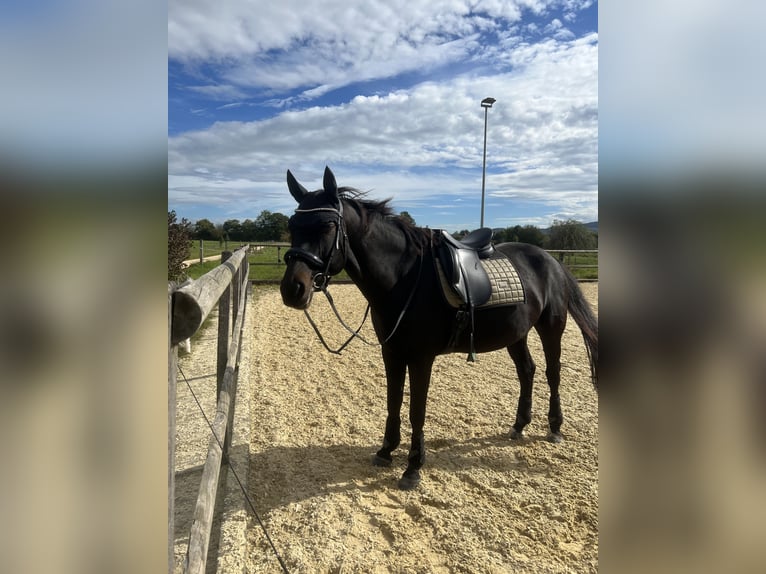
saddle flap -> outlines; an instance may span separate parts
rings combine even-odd
[[[459,269],[460,263],[458,255],[458,250],[451,248],[451,245],[442,245],[440,249],[438,249],[438,254],[442,269],[449,283],[454,286],[461,280]]]
[[[463,302],[470,307],[482,305],[490,299],[492,291],[490,282],[486,272],[480,262],[480,253],[475,249],[455,240],[444,230],[441,234],[445,240],[437,251],[440,264],[445,277],[451,288],[459,295]],[[491,238],[491,230],[485,227],[479,234],[474,237],[478,244]]]
[[[479,306],[487,302],[491,295],[492,290],[488,275],[485,270],[480,261],[479,254],[473,250],[457,250],[457,252],[460,263],[460,270],[466,285],[467,299],[467,303],[472,306]]]

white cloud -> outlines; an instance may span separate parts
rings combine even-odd
[[[291,200],[285,191],[284,174],[289,167],[307,187],[319,187],[323,165],[331,165],[341,184],[375,190],[375,197],[393,196],[396,208],[413,210],[437,203],[444,206],[446,196],[456,199],[480,188],[483,135],[483,113],[478,101],[489,95],[498,99],[488,116],[488,195],[506,201],[513,197],[536,202],[549,202],[558,213],[589,214],[582,219],[595,219],[596,206],[598,153],[597,35],[567,42],[551,39],[535,44],[520,44],[503,56],[513,64],[509,72],[485,76],[462,74],[441,82],[427,82],[391,93],[357,97],[341,105],[286,111],[266,120],[250,122],[219,122],[202,131],[188,132],[169,139],[168,148],[170,202],[203,196],[211,202],[239,201],[257,196],[261,202],[272,202],[263,208],[278,211],[291,208]]]
[[[358,46],[351,48],[343,42],[331,41],[300,46],[291,49],[289,53],[267,61],[258,59],[246,61],[234,66],[224,73],[225,80],[239,86],[285,91],[312,86],[303,92],[302,99],[312,99],[345,85],[352,83],[395,76],[399,74],[436,68],[463,59],[476,47],[476,36],[471,36],[450,41],[427,41],[417,46],[403,38],[391,38],[381,40],[370,46]]]
[[[202,0],[173,0],[168,7],[168,51],[171,58],[183,62],[208,62],[216,69],[222,83],[245,89],[266,89],[277,92],[304,89],[301,99],[308,99],[353,82],[392,77],[407,72],[434,69],[472,57],[481,58],[497,50],[498,46],[478,44],[479,34],[520,23],[523,13],[542,15],[555,8],[571,12],[589,4],[590,0],[407,0],[385,0],[354,3],[337,0],[284,0],[268,3],[251,0],[224,0],[217,2]],[[545,29],[561,41],[574,36],[558,19]]]
[[[206,0],[172,0],[168,8],[168,48],[170,57],[181,59],[206,59],[239,58],[261,54],[270,50],[284,50],[304,45],[347,47],[345,53],[359,53],[360,46],[368,50],[387,49],[398,37],[419,45],[428,37],[466,35],[476,17],[471,15],[473,2],[466,0],[392,0],[352,3],[335,0],[283,0],[279,2],[266,3],[255,0],[223,0],[213,3]],[[517,2],[481,2],[474,8],[492,17],[518,18]]]
[[[487,193],[498,202],[550,203],[550,212],[596,212],[598,108],[597,83],[598,35],[575,39],[567,27],[578,10],[592,3],[588,0],[388,0],[351,3],[334,0],[289,0],[268,4],[245,0],[173,0],[169,6],[168,49],[170,57],[199,76],[194,91],[212,101],[208,109],[255,104],[284,111],[257,121],[218,122],[198,131],[181,133],[168,141],[169,201],[203,201],[216,206],[258,202],[261,209],[286,212],[293,206],[284,184],[284,173],[289,167],[309,189],[320,187],[323,166],[331,165],[340,184],[373,190],[375,197],[393,197],[395,209],[408,209],[419,223],[428,224],[423,218],[455,217],[472,210],[473,199],[480,188],[484,115],[478,101],[490,95],[498,100],[489,113]],[[372,89],[336,105],[309,105],[350,84],[400,77],[409,72],[409,84],[375,94]],[[417,76],[433,80],[415,84]],[[524,18],[534,13],[537,24]]]
[[[246,97],[246,93],[234,86],[228,85],[197,85],[195,86],[187,86],[186,89],[204,96],[211,100],[221,100],[240,99]]]
[[[561,21],[557,19],[553,19],[543,30],[544,33],[550,35],[554,38],[560,40],[566,40],[571,39],[575,37],[571,31],[564,27]]]

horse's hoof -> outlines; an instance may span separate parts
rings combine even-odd
[[[524,436],[523,431],[518,431],[514,429],[511,430],[510,438],[513,440],[520,440],[524,438]]]
[[[372,458],[372,465],[378,467],[387,467],[391,466],[392,462],[392,458],[385,458],[377,454]]]
[[[406,472],[399,481],[398,484],[398,488],[401,490],[412,490],[416,488],[420,483],[420,477],[419,472],[412,476],[407,476]]]
[[[563,441],[563,437],[560,433],[556,433],[550,432],[546,437],[547,441],[555,444],[559,443]]]

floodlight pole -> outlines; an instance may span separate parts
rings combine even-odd
[[[496,100],[490,97],[487,97],[480,102],[485,111],[484,126],[484,139],[483,158],[482,181],[481,210],[480,227],[484,227],[484,216],[485,194],[486,155],[487,141],[487,125],[488,109],[492,107]]]

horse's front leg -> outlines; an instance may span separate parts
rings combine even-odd
[[[426,455],[425,450],[423,429],[425,420],[427,398],[433,364],[435,357],[424,357],[409,362],[409,371],[411,395],[410,400],[410,420],[412,427],[412,438],[410,451],[408,457],[408,466],[398,484],[400,489],[409,490],[417,487],[420,482],[420,470],[425,462]]]
[[[382,447],[377,452],[372,461],[374,466],[389,466],[392,461],[392,451],[399,446],[401,438],[400,430],[401,422],[400,413],[403,400],[403,393],[406,374],[406,361],[384,348],[383,355],[387,381],[387,416]]]

